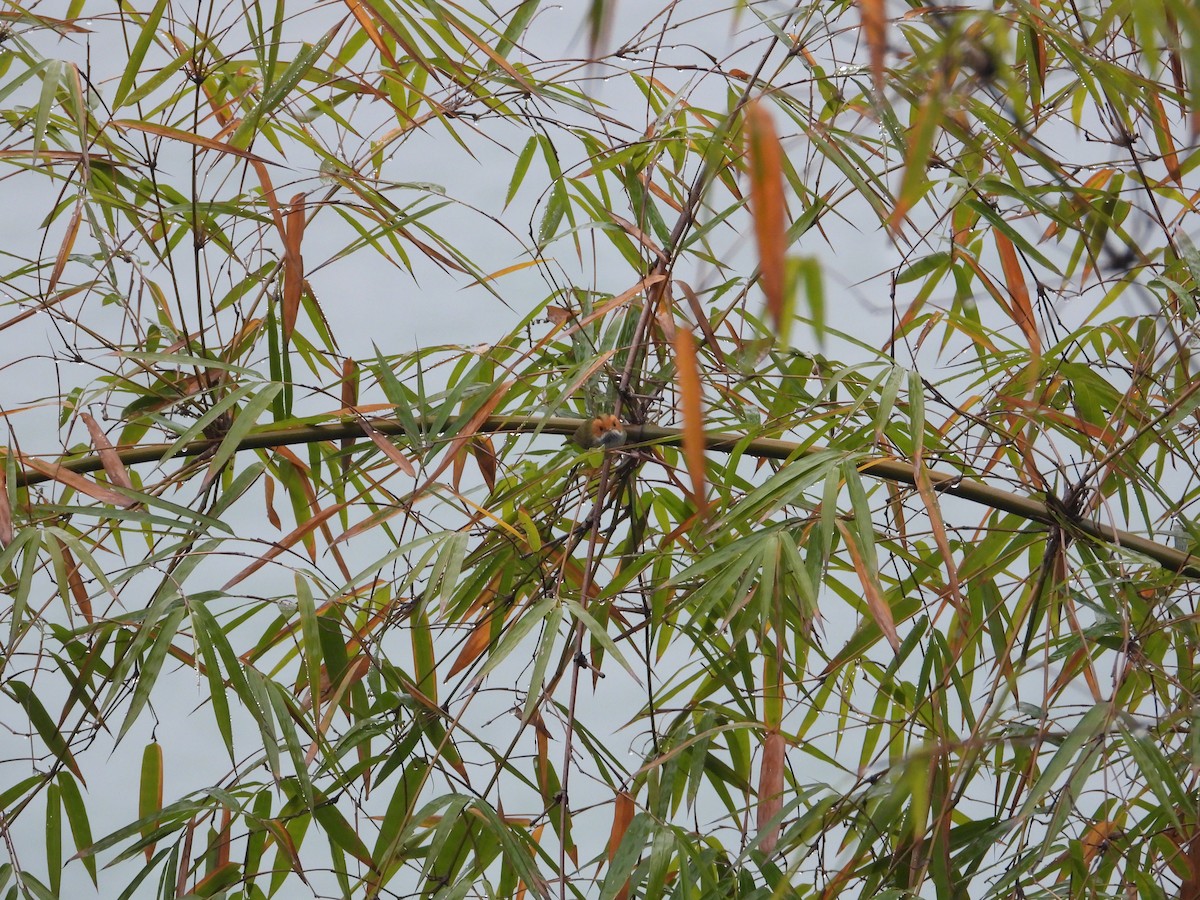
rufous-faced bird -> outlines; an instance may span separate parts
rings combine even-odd
[[[572,437],[572,442],[585,449],[601,448],[608,450],[622,445],[626,439],[626,430],[615,414],[599,416],[582,422]]]

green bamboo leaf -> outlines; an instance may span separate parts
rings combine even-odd
[[[457,873],[467,860],[458,850],[468,839],[468,827],[471,817],[465,813],[471,800],[460,795],[452,795],[425,806],[417,815],[422,820],[431,818],[438,806],[444,807],[428,844],[428,853],[421,871],[421,877],[426,880],[427,889],[454,882]]]
[[[516,875],[534,897],[550,897],[548,888],[537,867],[529,837],[525,832],[514,828],[500,816],[489,803],[477,801],[472,804],[470,811],[484,823],[482,834],[495,837],[503,854],[503,867]]]
[[[138,802],[138,816],[145,824],[142,830],[142,839],[147,839],[161,823],[152,818],[162,809],[164,772],[162,748],[159,743],[153,741],[144,747],[139,781]],[[153,852],[153,843],[147,846],[147,859]]]
[[[59,895],[27,871],[22,873],[22,886],[26,894],[30,895],[38,900],[60,900]],[[15,898],[16,894],[16,887],[9,895]]]
[[[297,572],[294,579],[298,613],[301,625],[303,666],[313,709],[317,709],[320,705],[319,696],[322,690],[322,649],[315,601],[307,579]]]
[[[133,837],[140,837],[144,830],[148,835],[124,850],[112,863],[129,858],[142,852],[144,841],[153,843],[181,828],[193,815],[206,809],[205,803],[195,799],[185,799],[168,805],[146,817],[142,817],[115,830],[88,847],[81,850],[78,855],[82,857],[93,856],[113,849]],[[155,827],[155,822],[162,823]]]
[[[511,14],[501,39],[494,49],[499,56],[507,58],[512,50],[519,42],[539,8],[541,0],[521,0],[520,5]]]
[[[1100,702],[1087,711],[1067,734],[1049,762],[1041,772],[1029,791],[1017,815],[1017,819],[1024,819],[1035,811],[1057,786],[1062,775],[1070,768],[1078,772],[1090,773],[1090,765],[1095,761],[1099,748],[1095,746],[1088,747],[1104,729],[1112,713],[1110,704]]]
[[[63,771],[58,774],[57,781],[64,809],[77,853],[93,843],[91,828],[86,806],[81,795],[75,778],[69,772]],[[97,864],[93,855],[83,856],[82,861],[94,885],[98,886]]]
[[[174,79],[179,78],[179,72],[194,64],[195,59],[192,48],[186,48],[167,63],[153,70],[153,73],[141,78],[136,87],[123,97],[122,101],[116,108],[131,106],[135,106],[160,90]]]
[[[529,679],[525,703],[522,712],[522,722],[528,722],[533,714],[541,697],[545,675],[554,651],[558,645],[559,631],[563,614],[561,606],[556,605],[548,611],[543,621],[542,635],[534,657],[534,663]]]
[[[19,781],[0,793],[0,809],[7,813],[16,801],[20,799],[30,791],[45,783],[45,777],[41,775],[33,775]]]
[[[543,624],[553,608],[558,604],[557,598],[548,595],[534,604],[516,619],[507,623],[500,639],[488,654],[487,659],[473,680],[477,683],[481,682],[488,674],[498,666],[520,645],[533,628]]]
[[[339,29],[336,25],[315,44],[303,43],[296,56],[281,75],[266,86],[261,100],[242,121],[229,140],[231,146],[244,150],[250,146],[264,116],[268,116],[283,103],[303,78],[312,70]]]
[[[537,137],[530,137],[527,141],[518,157],[518,159],[513,171],[505,198],[505,208],[511,203],[520,187],[528,170],[534,154],[538,146]],[[524,5],[535,8],[539,0],[525,0]]]
[[[16,556],[21,553],[21,565],[18,583],[12,592],[13,601],[8,646],[13,647],[18,645],[20,635],[29,627],[29,623],[25,622],[34,576],[38,568],[41,545],[41,535],[39,530],[31,528],[20,531],[14,540],[0,555],[0,571],[8,571],[15,561]]]
[[[62,869],[62,801],[60,788],[54,783],[47,785],[45,818],[46,860],[50,892],[53,897],[61,896]]]
[[[574,617],[583,624],[593,638],[605,649],[608,654],[612,655],[633,679],[636,683],[641,684],[641,678],[620,652],[616,644],[601,624],[576,601],[565,597],[563,601]]]
[[[423,758],[408,762],[401,777],[395,787],[381,822],[372,857],[385,879],[380,883],[381,888],[390,875],[400,847],[412,830],[413,822],[412,813],[419,798],[420,792],[428,777],[429,763]]]
[[[557,234],[559,226],[568,209],[569,201],[565,184],[561,179],[554,182],[549,195],[541,223],[538,230],[538,247],[545,247]]]
[[[66,739],[58,729],[53,720],[33,691],[23,682],[13,679],[5,683],[6,690],[26,712],[30,722],[41,738],[47,749],[57,760],[67,767],[76,778],[82,779],[82,775]]]
[[[279,751],[279,733],[274,721],[273,706],[270,697],[267,679],[252,666],[247,666],[244,671],[247,694],[250,698],[246,705],[259,729],[268,769],[276,779],[280,779],[282,772],[281,757]]]
[[[254,428],[260,415],[269,407],[283,388],[278,384],[270,384],[262,387],[258,392],[237,415],[211,459],[205,481],[210,483],[218,475],[235,453],[241,440]]]
[[[62,81],[67,64],[59,60],[48,60],[42,78],[41,91],[35,111],[33,139],[34,150],[40,150],[45,147],[46,131],[50,118],[54,110],[58,89]]]
[[[0,103],[23,86],[25,82],[44,75],[50,65],[51,60],[40,60],[19,74],[6,84],[0,87]]]
[[[400,421],[411,448],[418,450],[424,450],[425,434],[413,413],[414,399],[408,390],[401,383],[392,370],[391,366],[376,349],[376,365],[374,371],[385,394],[395,409],[396,418]]]
[[[459,532],[448,532],[438,543],[436,557],[430,571],[424,599],[427,603],[436,600],[446,601],[452,597],[460,579],[467,548],[467,534]]]
[[[272,806],[272,798],[270,789],[263,789],[254,795],[250,813],[247,815],[248,829],[244,859],[244,870],[246,874],[246,893],[252,892],[255,879],[255,874],[259,872],[268,837],[270,833],[263,823],[269,819]]]
[[[116,90],[113,95],[112,108],[118,110],[125,106],[126,99],[134,85],[141,80],[141,68],[151,44],[159,34],[159,24],[167,5],[167,0],[158,0],[145,19],[129,52],[129,57]],[[135,13],[134,22],[138,18]]]
[[[879,406],[875,416],[875,432],[877,441],[881,438],[891,420],[900,386],[905,380],[905,371],[899,367],[894,367],[889,375],[887,381],[879,395]]]
[[[158,464],[163,465],[192,442],[204,435],[206,429],[223,415],[227,415],[231,420],[235,418],[238,405],[256,392],[258,385],[246,385],[232,391],[221,397],[210,407],[187,429],[180,434],[161,458]]]
[[[413,611],[410,637],[414,661],[415,688],[436,704],[438,695],[437,659],[434,649],[431,624],[423,607]]]
[[[312,810],[316,802],[314,787],[310,776],[306,755],[307,741],[302,741],[296,730],[296,724],[306,724],[294,697],[284,691],[283,687],[272,681],[264,681],[265,692],[293,766],[295,783],[299,786],[301,798],[306,809]],[[316,734],[308,734],[309,739],[316,740]]]
[[[323,829],[331,845],[347,852],[369,867],[374,869],[374,861],[369,851],[357,833],[333,803],[319,791],[316,795],[316,805],[313,811],[314,818]]]
[[[143,625],[142,630],[143,634],[156,631],[157,635],[142,662],[129,708],[118,734],[119,741],[134,723],[147,703],[167,655],[177,635],[178,626],[186,615],[186,609],[181,604],[170,611],[156,626]]]
[[[906,284],[920,279],[934,272],[944,273],[949,267],[952,255],[947,251],[938,251],[921,258],[900,272],[896,278],[896,285]]]
[[[1174,828],[1181,829],[1185,827],[1180,820],[1180,812],[1189,808],[1190,799],[1188,790],[1182,785],[1170,762],[1165,758],[1159,745],[1146,734],[1134,730],[1123,724],[1120,729],[1121,736],[1138,767],[1144,783],[1150,787],[1158,801],[1158,808]]]
[[[843,469],[846,484],[850,498],[851,509],[854,517],[854,531],[870,576],[874,580],[878,581],[879,566],[874,533],[875,528],[869,499],[856,465],[848,461]]]
[[[607,869],[600,893],[601,900],[613,900],[622,890],[632,874],[644,851],[647,840],[651,839],[653,834],[651,817],[643,813],[638,813],[631,821]]]
[[[224,635],[209,615],[204,604],[193,602],[189,607],[198,656],[203,663],[205,676],[209,689],[209,698],[221,737],[232,762],[236,761],[233,743],[233,728],[226,686],[221,674],[220,658],[221,654],[217,646],[224,641]]]

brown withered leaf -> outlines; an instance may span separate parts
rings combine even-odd
[[[83,412],[80,416],[88,430],[93,444],[101,460],[104,469],[111,483],[120,487],[132,490],[134,487],[127,470],[115,449],[100,426],[89,413]],[[132,500],[126,505],[134,505]]]

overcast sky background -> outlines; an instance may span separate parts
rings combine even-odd
[[[334,259],[354,234],[332,210],[319,212],[306,232],[305,251],[309,279],[346,355],[360,359],[440,344],[475,345],[497,341],[552,289],[534,267],[506,276],[495,284],[505,302],[418,257],[416,277],[366,251]],[[513,204],[503,207],[509,179],[526,134],[487,123],[478,134],[456,125],[468,147],[460,147],[436,121],[391,149],[379,177],[386,181],[442,185],[452,202],[429,220],[489,273],[525,261],[544,205],[545,173],[537,159]],[[823,350],[842,361],[866,361],[893,331],[888,275],[904,261],[864,202],[845,203],[792,251],[823,262],[830,325],[864,342],[859,346],[831,337]],[[113,754],[102,778],[88,782],[89,810],[110,809],[114,825],[134,818],[141,748],[155,736],[164,744],[167,801],[220,780],[229,762],[213,737],[211,712],[196,708],[208,691],[195,672],[169,664],[155,694],[175,701],[143,717]],[[90,384],[99,366],[111,368],[82,333],[52,329],[41,314],[0,333],[0,353],[7,361],[6,409],[50,399],[44,408],[9,420],[24,453],[60,451],[56,397],[74,385]],[[689,1],[673,7],[656,77],[673,89],[688,91],[688,103],[720,111],[727,107],[725,81],[705,74],[712,55],[726,68],[752,69],[768,34],[753,11],[717,12],[728,4]],[[647,126],[655,119],[640,94],[615,70],[583,61],[588,43],[581,2],[540,11],[530,28],[524,61],[579,57],[578,79],[588,84],[626,122]],[[13,214],[0,218],[0,244],[13,259],[52,258],[66,221],[62,216],[44,231],[40,223],[57,201],[56,184],[28,173],[3,181],[3,197]],[[107,4],[97,2],[93,33],[58,40],[45,30],[27,35],[39,52],[89,68],[102,96],[113,89],[125,60]],[[577,260],[569,240],[558,240],[547,252],[561,269],[561,280],[616,294],[629,287],[628,271],[604,241],[580,235],[593,257]],[[609,710],[615,740],[645,749],[645,739],[617,731],[644,700],[645,690],[614,665],[587,700]],[[271,169],[280,198],[307,191],[311,202],[331,192],[317,159],[288,158]],[[346,11],[343,5],[291,3],[288,40],[312,40]],[[650,17],[642,4],[619,3],[607,43],[624,45]],[[749,273],[754,261],[750,236],[730,231],[721,238],[736,269]],[[184,185],[190,159],[186,149],[168,144],[161,168],[167,178]],[[608,802],[612,791],[576,777],[572,784],[572,805]],[[505,788],[509,812],[538,812],[542,803],[536,793]],[[71,311],[86,321],[104,322],[108,315],[94,295],[72,301]],[[14,837],[30,853],[42,843],[41,833],[20,833],[41,820],[32,810],[18,822]],[[810,148],[776,116],[790,154],[820,166]],[[846,77],[858,77],[850,35],[842,44],[813,49],[850,64]],[[282,569],[255,583],[264,596],[285,596],[291,588]],[[481,729],[509,714],[478,700],[468,724]],[[584,859],[600,851],[607,836],[608,812],[595,815],[594,846],[580,847]],[[80,865],[72,863],[65,883],[77,897],[92,891]],[[350,560],[365,565],[380,554],[373,541],[346,547]],[[26,742],[0,737],[0,757],[19,760],[30,752]],[[518,683],[526,662],[521,658],[494,673],[498,684]],[[259,736],[246,716],[239,730],[239,751],[250,755]],[[699,269],[680,275],[701,290],[725,275]],[[854,623],[826,621],[828,645],[838,646]],[[397,187],[392,196],[398,206],[429,197],[426,190]],[[227,196],[248,186],[211,182],[201,187],[211,197]],[[1066,319],[1086,317],[1092,296],[1062,307]],[[313,394],[301,407],[314,412],[335,409],[330,397]],[[792,339],[799,349],[817,350],[810,331],[796,329]],[[774,17],[790,7],[786,3],[762,3],[757,10]],[[244,559],[214,569],[214,578],[240,568]],[[1089,152],[1102,162],[1104,148],[1081,146],[1078,158]],[[362,148],[346,147],[346,161],[358,163]],[[249,516],[234,520],[240,529],[259,527]],[[76,348],[89,360],[81,364],[67,359]],[[191,255],[179,253],[183,281]],[[62,697],[46,696],[47,708],[61,706]],[[106,831],[98,817],[92,824],[97,838]],[[929,242],[948,241],[950,235],[932,234]],[[580,172],[584,160],[563,160]],[[8,306],[6,319],[27,306]],[[848,739],[849,758],[857,758],[853,739]],[[207,739],[194,740],[198,722]],[[398,645],[396,664],[407,664]],[[87,439],[78,427],[71,440]],[[38,11],[56,15],[49,3]]]

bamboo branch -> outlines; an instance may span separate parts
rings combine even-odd
[[[1061,524],[1047,503],[944,472],[930,470],[928,475],[936,491],[1048,525]],[[1081,533],[1149,557],[1173,572],[1200,578],[1200,559],[1142,536],[1087,519],[1078,519],[1069,523]],[[258,431],[240,440],[237,451],[367,437],[362,425],[358,420]],[[767,438],[750,439],[733,433],[709,432],[705,434],[707,450],[726,453],[741,445],[742,453],[750,457],[782,460],[827,450],[816,444],[803,448],[796,442]],[[480,426],[480,432],[537,433],[572,436],[582,421],[574,418],[498,415],[487,418]],[[915,486],[913,463],[889,457],[874,457],[858,465],[862,473],[882,480]],[[648,424],[627,426],[629,442],[677,446],[682,440],[681,430]],[[127,466],[161,459],[174,445],[165,443],[115,448],[120,461]],[[100,470],[105,466],[98,453],[61,461],[59,468],[79,474]],[[16,485],[26,487],[53,480],[49,473],[26,468],[17,472]],[[386,436],[404,436],[405,430],[399,421],[391,419],[371,420],[371,427]],[[173,455],[186,457],[199,455],[217,445],[210,439],[191,441]],[[429,420],[417,418],[418,427],[428,427]]]

